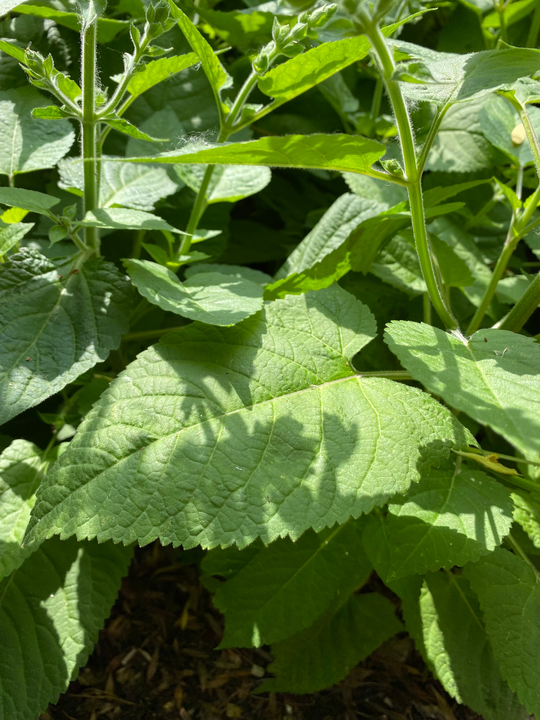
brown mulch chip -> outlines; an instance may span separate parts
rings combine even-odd
[[[353,670],[345,680],[331,689],[310,695],[269,694],[258,696],[254,694],[272,659],[267,649],[236,649],[216,650],[223,632],[223,617],[212,607],[211,596],[199,582],[197,565],[185,563],[194,556],[156,544],[137,551],[128,577],[124,580],[118,599],[87,665],[56,704],[41,716],[41,720],[170,720],[218,720],[230,718],[245,720],[358,720],[365,718],[383,720],[482,720],[479,716],[453,701],[427,669],[409,637],[404,634],[394,637]],[[385,591],[376,579],[371,590]]]

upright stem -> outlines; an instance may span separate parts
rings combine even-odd
[[[193,235],[198,227],[198,224],[207,205],[207,199],[206,194],[216,165],[208,165],[207,167],[190,216],[186,230],[186,235],[180,244],[179,254],[184,255],[189,252],[192,242]],[[218,139],[218,143],[226,142],[230,135],[236,131],[235,123],[248,97],[256,83],[259,74],[253,70],[244,83],[237,96],[226,119],[222,124],[221,131]]]
[[[510,312],[498,326],[501,329],[510,330],[514,332],[519,332],[540,303],[540,273],[538,273],[523,295]]]
[[[83,195],[84,213],[94,210],[98,207],[98,187],[96,145],[96,125],[95,102],[96,72],[96,48],[97,18],[83,30],[82,43],[82,154],[84,169],[84,191]],[[85,230],[86,244],[98,252],[100,243],[98,228],[88,226]]]
[[[206,193],[214,171],[215,165],[208,165],[207,167],[190,216],[186,230],[186,234],[181,243],[179,251],[179,255],[184,255],[189,252],[191,245],[193,236],[198,226],[198,224],[207,205]]]
[[[495,294],[498,284],[519,241],[527,233],[529,223],[540,201],[540,184],[528,200],[526,208],[519,215],[513,213],[506,241],[485,294],[467,330],[468,336],[476,331],[479,327]],[[518,111],[526,132],[527,137],[533,156],[538,176],[540,181],[540,144],[525,107],[524,107],[514,98],[508,95],[506,96]]]
[[[359,12],[365,24],[365,32],[381,64],[383,76],[393,109],[401,145],[405,175],[408,182],[408,190],[413,229],[418,257],[431,302],[437,313],[447,328],[455,329],[459,326],[453,315],[438,275],[426,228],[421,180],[422,172],[417,160],[412,124],[399,82],[392,79],[395,68],[394,60],[384,37],[377,24],[373,23],[366,12],[361,7]]]
[[[538,37],[540,30],[540,2],[537,1],[535,10],[532,21],[527,38],[526,47],[535,48],[537,43]]]

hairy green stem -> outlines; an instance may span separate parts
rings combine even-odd
[[[179,255],[184,255],[189,252],[194,234],[198,226],[198,224],[207,205],[207,200],[206,193],[214,171],[215,165],[208,165],[207,167],[190,216],[186,230],[186,234],[180,244]]]
[[[540,273],[538,273],[523,295],[510,312],[498,326],[500,329],[509,330],[515,332],[519,332],[532,314],[537,308],[540,303]]]
[[[360,7],[359,14],[364,22],[364,30],[379,60],[382,70],[383,77],[393,109],[400,141],[409,198],[413,229],[418,257],[431,302],[437,313],[447,328],[456,329],[458,324],[452,313],[445,291],[437,271],[436,261],[429,240],[426,227],[421,180],[422,172],[418,164],[411,120],[399,82],[392,79],[395,68],[394,60],[385,38],[377,24],[373,23],[364,9]]]
[[[193,236],[197,228],[201,218],[208,204],[206,194],[216,165],[208,165],[206,170],[191,213],[186,230],[186,234],[181,242],[179,250],[179,255],[184,255],[189,252],[192,242]],[[241,113],[243,107],[255,85],[259,74],[253,70],[244,83],[237,95],[229,113],[226,118],[222,123],[218,143],[226,142],[230,135],[237,131],[235,124],[238,117]]]
[[[537,581],[540,581],[540,575],[536,568],[527,555],[513,536],[510,533],[506,538],[516,551],[521,557],[529,566],[532,570]]]
[[[84,29],[82,37],[82,76],[81,80],[82,88],[82,151],[84,182],[83,202],[85,214],[98,207],[98,188],[96,142],[95,92],[96,84],[96,50],[97,18]],[[98,228],[88,226],[85,230],[85,237],[86,245],[98,252],[100,241]]]

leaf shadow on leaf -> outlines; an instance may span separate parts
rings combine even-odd
[[[497,425],[492,428],[504,436],[507,431],[511,440],[525,424],[530,428],[530,438],[540,438],[540,420],[533,417],[531,411],[527,414],[518,407],[506,404],[503,406],[486,381],[485,388],[485,397],[489,396],[489,401],[484,399],[477,393],[468,392],[466,373],[461,372],[456,356],[466,361],[473,361],[474,357],[465,342],[458,344],[452,343],[449,335],[440,331],[432,336],[433,344],[397,344],[392,338],[388,343],[405,368],[414,368],[413,374],[435,393],[443,396],[450,405],[465,412],[478,421],[491,426],[489,418],[493,416],[495,409],[500,416]],[[508,362],[512,355],[512,347],[505,347],[504,336],[509,336],[514,334],[498,330],[480,330],[476,335],[485,333],[486,350],[492,353],[490,360],[496,363],[505,372],[519,377],[530,375],[531,366],[519,360],[509,366]],[[435,372],[428,363],[423,361],[422,357],[435,357],[445,363],[444,370]],[[506,428],[500,427],[503,420]]]
[[[390,513],[386,518],[372,518],[364,533],[364,543],[369,556],[381,578],[387,583],[407,576],[457,566],[462,566],[471,561],[476,561],[502,543],[505,531],[509,532],[512,522],[512,506],[509,496],[494,498],[492,507],[479,507],[479,498],[470,496],[465,485],[459,493],[454,493],[450,505],[446,510],[452,523],[461,525],[461,532],[454,527],[437,523],[445,511],[444,494],[448,503],[451,486],[446,493],[441,489],[422,492],[422,478],[411,499],[403,498],[404,505],[413,502],[415,507],[409,507],[406,515]],[[486,485],[484,491],[486,506],[489,501],[489,489]],[[500,509],[499,524],[494,515],[494,508]],[[449,467],[450,478],[454,472]],[[495,485],[495,481],[490,479],[490,484]],[[474,493],[474,482],[470,489]]]
[[[0,626],[2,630],[2,647],[9,649],[10,657],[2,657],[2,684],[7,688],[11,686],[18,690],[10,699],[7,689],[4,698],[5,707],[13,702],[13,716],[26,704],[29,717],[46,709],[47,703],[59,696],[59,687],[66,687],[70,679],[58,633],[44,603],[62,588],[68,568],[76,561],[79,546],[75,539],[62,543],[57,537],[47,541],[19,568],[6,578],[0,586],[2,598],[0,609]],[[40,682],[35,684],[28,682],[31,677],[40,678]],[[58,552],[62,544],[62,562],[58,562]]]

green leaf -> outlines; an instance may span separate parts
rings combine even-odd
[[[20,223],[0,224],[0,256],[4,255],[8,252],[34,227],[34,223],[24,223]]]
[[[373,274],[404,292],[411,294],[425,293],[427,289],[419,263],[412,232],[406,231],[391,239],[378,256],[370,269]],[[458,287],[474,284],[474,278],[466,264],[449,246],[434,235],[430,235],[430,244],[438,261],[441,272],[446,285]]]
[[[24,49],[14,44],[15,41],[11,40],[4,39],[0,39],[0,50],[5,53],[13,57],[21,63],[25,64],[26,59]],[[0,0],[0,9],[3,2],[6,2],[8,0]],[[0,10],[0,15],[4,14]]]
[[[360,35],[355,37],[320,44],[304,53],[293,58],[273,68],[258,79],[259,89],[266,95],[275,99],[271,105],[273,109],[305,92],[345,68],[365,58],[369,53],[370,45],[365,35]],[[384,35],[389,36],[402,25],[410,21],[415,16],[411,16],[399,22],[382,29]]]
[[[124,263],[132,282],[143,296],[163,309],[210,325],[229,326],[238,323],[261,309],[263,302],[263,290],[260,284],[242,278],[218,272],[200,272],[181,282],[173,272],[166,267],[149,261],[132,259],[125,259]]]
[[[256,166],[252,167],[217,166],[213,172],[206,195],[208,204],[219,202],[235,202],[251,195],[258,193],[268,185],[271,179],[271,172],[269,168]],[[203,165],[178,165],[174,167],[177,174],[186,185],[196,192],[199,191],[207,166]]]
[[[220,585],[213,599],[214,604],[225,616],[225,633],[220,647],[258,647],[283,640],[308,627],[324,612],[333,601],[346,597],[367,581],[372,569],[362,548],[361,537],[357,524],[349,522],[335,528],[323,530],[319,535],[309,530],[294,543],[289,539],[278,539],[267,547],[262,546],[233,577]]]
[[[483,134],[490,143],[501,150],[519,166],[524,166],[533,162],[532,152],[529,144],[524,137],[521,144],[517,145],[512,142],[512,132],[521,122],[517,113],[510,103],[505,98],[498,96],[492,96],[485,102],[479,115]],[[540,131],[540,110],[532,105],[527,111],[537,135]]]
[[[33,118],[31,114],[34,108],[43,106],[43,96],[32,87],[25,87],[0,92],[0,174],[12,177],[16,174],[52,167],[70,150],[75,138],[75,134],[68,120],[53,123]]]
[[[132,77],[127,88],[133,99],[141,95],[157,84],[166,80],[189,67],[194,66],[198,61],[198,56],[194,53],[189,53],[184,55],[161,58],[145,65],[143,69]]]
[[[16,439],[0,455],[0,580],[19,567],[32,549],[21,549],[21,545],[35,499],[35,494],[46,469],[42,456],[42,451],[34,444],[22,439]]]
[[[297,135],[266,137],[251,141],[234,143],[224,143],[193,152],[188,149],[146,158],[128,158],[132,162],[181,163],[240,165],[262,165],[282,167],[315,168],[368,174],[373,163],[382,157],[386,151],[385,146],[373,140],[359,136],[336,134],[315,134],[306,136]]]
[[[136,210],[120,208],[102,208],[89,211],[85,216],[84,221],[80,223],[84,226],[110,229],[163,230],[176,233],[182,232],[172,226],[160,217],[147,212]]]
[[[60,202],[58,198],[35,191],[23,189],[7,187],[0,187],[0,204],[6,205],[10,207],[16,207],[24,209],[28,211],[48,216],[49,210]]]
[[[100,260],[85,263],[79,270],[70,258],[52,262],[35,250],[24,250],[9,257],[9,262],[0,266],[0,423],[5,422],[24,410],[35,405],[56,392],[97,363],[106,359],[110,351],[118,347],[122,333],[126,331],[130,300],[128,283],[111,264]]]
[[[270,299],[325,288],[342,277],[351,270],[368,272],[381,249],[387,241],[410,224],[410,214],[402,211],[406,205],[400,204],[386,211],[381,207],[376,217],[369,217],[358,224],[356,220],[349,220],[350,215],[346,211],[362,204],[352,202],[349,207],[346,195],[343,200],[339,199],[329,211],[329,220],[339,219],[342,212],[347,222],[332,235],[332,221],[327,225],[324,217],[320,224],[321,233],[314,231],[308,242],[318,253],[312,266],[278,279],[265,290],[265,298]],[[290,256],[296,261],[311,262],[311,253],[304,256],[304,246],[302,242],[298,249]],[[439,214],[456,208],[453,204],[426,209],[426,216]],[[452,270],[459,261],[456,257],[448,270]],[[410,261],[418,265],[415,252]],[[463,278],[463,269],[460,265],[460,277]],[[328,242],[324,245],[328,233]],[[349,231],[346,235],[342,230]]]
[[[150,211],[154,209],[154,204],[178,191],[180,185],[171,180],[165,168],[117,162],[104,157],[101,162],[100,191],[100,208],[108,208],[119,205],[137,210]],[[58,169],[60,176],[59,187],[68,190],[75,188],[82,194],[84,186],[83,169],[82,163],[76,159],[66,158],[59,162]]]
[[[469,286],[461,287],[463,293],[473,305],[478,306],[483,298],[491,279],[492,273],[485,263],[482,252],[474,238],[447,218],[440,218],[429,225],[429,232],[448,245],[461,260],[466,264],[474,279],[474,283]]]
[[[405,623],[427,663],[449,694],[459,702],[466,704],[486,720],[527,720],[528,715],[502,677],[484,627],[478,599],[471,589],[468,581],[463,575],[432,573],[423,578],[413,578],[391,584],[391,588],[402,597]]]
[[[215,97],[216,103],[221,113],[228,113],[228,108],[221,100],[220,94],[222,90],[232,86],[232,79],[225,70],[223,66],[212,48],[188,17],[172,0],[168,0],[172,17],[177,21],[189,44],[201,63],[203,70],[207,77]]]
[[[481,98],[462,104],[455,105],[450,108],[443,119],[428,156],[425,169],[433,171],[464,173],[478,172],[490,168],[495,164],[493,149],[488,140],[484,137],[480,114],[486,98]]]
[[[540,58],[540,51],[526,48],[504,48],[463,55],[451,53],[440,53],[424,47],[398,40],[392,42],[395,48],[412,58],[423,62],[428,68],[433,80],[419,84],[406,82],[400,84],[406,96],[418,102],[422,101],[433,102],[442,107],[450,104],[464,102],[501,89],[508,90],[520,78],[537,74]]]
[[[531,496],[525,497],[521,494],[513,493],[512,498],[514,505],[514,520],[519,523],[523,529],[527,534],[535,547],[540,549],[540,504]]]
[[[457,475],[452,464],[440,469],[434,469],[409,490],[407,497],[389,505],[389,513],[383,521],[374,518],[365,530],[364,543],[369,556],[383,581],[387,582],[412,574],[420,574],[477,560],[497,547],[509,532],[512,522],[512,505],[509,493],[505,487],[482,472],[465,470]]]
[[[298,274],[315,266],[334,250],[342,245],[348,238],[352,231],[356,229],[363,221],[376,216],[388,209],[388,204],[383,202],[346,193],[338,198],[304,239],[296,248],[276,274],[276,280],[283,279],[293,274]],[[371,178],[362,178],[370,182]]]
[[[397,184],[384,182],[370,177],[351,173],[343,173],[343,177],[352,192],[362,198],[368,200],[373,200],[384,204],[388,207],[393,207],[409,200],[406,188]]]
[[[79,667],[84,666],[117,595],[121,579],[127,571],[132,549],[110,544],[63,542],[55,538],[43,544],[22,565],[0,584],[0,631],[2,635],[0,650],[0,683],[2,687],[2,701],[5,717],[15,720],[33,720],[46,710],[49,703],[54,703],[77,674]]]
[[[327,688],[343,679],[353,667],[369,655],[386,640],[402,630],[403,626],[395,616],[394,608],[390,601],[377,593],[353,595],[337,610],[330,611],[312,626],[289,639],[271,646],[275,661],[267,668],[277,676],[263,683],[257,692],[291,692],[301,694],[310,693]]]
[[[32,117],[39,119],[56,120],[60,120],[70,116],[70,114],[64,111],[57,106],[49,106],[36,108],[32,111]]]
[[[405,368],[430,391],[446,400],[451,406],[466,413],[475,420],[492,428],[524,453],[533,452],[537,457],[540,450],[540,426],[539,422],[540,390],[538,379],[540,372],[540,346],[531,338],[503,330],[484,329],[476,332],[469,340],[446,333],[440,329],[417,323],[399,321],[388,324],[385,334],[386,342]]]
[[[410,224],[410,214],[398,212],[394,208],[389,211],[379,213],[375,218],[369,218],[356,227],[343,242],[309,269],[279,279],[267,288],[265,292],[265,298],[270,299],[278,297],[283,297],[289,294],[296,294],[327,287],[353,269],[365,272],[370,268],[373,261],[386,241],[402,229]]]
[[[288,535],[295,539],[310,527],[317,531],[369,511],[418,480],[421,474],[448,454],[450,446],[466,444],[471,437],[445,408],[421,391],[392,381],[355,376],[350,367],[351,358],[375,336],[374,320],[367,308],[338,286],[318,292],[268,303],[263,312],[232,328],[217,328],[196,323],[169,334],[141,355],[114,381],[82,425],[68,449],[48,475],[35,510],[33,540],[56,532],[147,543],[157,538],[189,548],[201,543],[205,548],[236,543],[242,548],[260,536],[266,542]]]
[[[163,142],[167,140],[167,138],[155,138],[143,132],[123,118],[116,116],[104,118],[104,121],[114,129],[120,132],[136,139],[154,142]]]
[[[521,558],[499,547],[491,554],[477,562],[466,567],[464,573],[479,598],[489,639],[502,676],[516,693],[529,712],[536,715],[540,714],[540,687],[538,683],[538,668],[540,664],[540,584],[538,575],[533,566]]]
[[[40,5],[22,4],[18,4],[15,11],[20,14],[36,16],[52,20],[57,23],[77,32],[80,32],[80,24],[79,15],[74,12],[68,12]],[[99,43],[109,43],[121,32],[129,27],[129,22],[109,18],[99,17],[97,20],[97,39]]]
[[[204,263],[191,266],[185,272],[185,277],[190,278],[198,274],[205,273],[215,272],[232,276],[237,278],[241,278],[265,287],[268,283],[272,282],[272,278],[264,272],[248,267],[224,264]],[[215,231],[204,231],[198,231],[206,234],[206,237],[212,237],[216,234]]]

